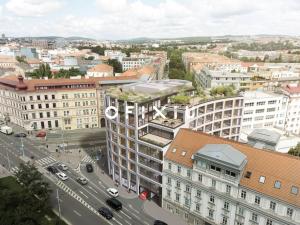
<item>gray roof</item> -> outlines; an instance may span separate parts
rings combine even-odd
[[[278,132],[266,129],[256,129],[248,135],[248,141],[249,139],[249,138],[261,142],[271,143],[276,145],[280,139],[281,135]]]
[[[203,148],[199,149],[197,153],[195,154],[198,156],[209,160],[226,166],[231,168],[240,170],[243,168],[247,161],[247,156],[242,153],[234,148],[230,145],[226,144],[208,144],[203,147]]]

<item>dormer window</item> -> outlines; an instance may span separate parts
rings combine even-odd
[[[172,153],[175,153],[176,152],[176,148],[173,148]]]
[[[259,181],[261,183],[265,183],[265,177],[264,176],[260,176]]]
[[[294,186],[292,186],[291,191],[292,194],[297,195],[299,191],[298,187]]]
[[[279,181],[275,181],[274,186],[275,188],[280,189],[281,187],[281,182]]]
[[[247,171],[245,175],[246,176],[244,177],[249,179],[251,177],[252,173],[249,171]]]
[[[221,168],[217,167],[213,165],[212,166],[211,164],[210,169],[218,172],[221,172]]]

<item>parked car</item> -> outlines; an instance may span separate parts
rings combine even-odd
[[[59,171],[56,167],[52,166],[49,166],[48,165],[47,170],[53,174],[55,174],[59,172]]]
[[[76,181],[82,185],[86,185],[88,182],[89,181],[85,178],[83,177],[79,177],[75,180],[78,180]]]
[[[104,217],[109,220],[112,219],[113,215],[113,214],[110,209],[109,209],[105,207],[102,207],[98,209],[99,214],[103,216]]]
[[[36,135],[36,137],[45,137],[46,136],[46,132],[44,131],[39,131]]]
[[[64,181],[68,179],[67,175],[62,172],[58,172],[57,174],[56,172],[57,177],[60,179]]]
[[[154,223],[154,225],[168,225],[168,224],[160,220],[155,220]]]
[[[24,133],[17,133],[13,136],[18,137],[25,137],[28,136]]]
[[[119,194],[117,189],[113,188],[108,188],[107,191],[112,197],[118,197]]]
[[[86,163],[86,169],[88,173],[89,173],[93,172],[93,168],[92,164],[88,163],[87,165]]]
[[[111,198],[106,200],[107,205],[108,205],[112,208],[116,210],[121,210],[122,208],[122,203],[116,199],[115,198]]]
[[[59,163],[58,168],[64,171],[68,170],[68,167],[64,164],[60,164]]]

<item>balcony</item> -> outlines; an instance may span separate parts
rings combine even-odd
[[[156,149],[151,148],[147,146],[141,145],[139,145],[139,152],[143,154],[157,159],[162,160],[163,156],[163,152]]]
[[[155,170],[159,172],[162,172],[162,166],[161,164],[154,161],[150,159],[144,158],[146,157],[139,156],[139,163],[150,168]]]
[[[141,140],[149,143],[152,144],[156,145],[160,147],[163,147],[169,144],[172,141],[169,139],[164,138],[160,136],[159,136],[149,133],[139,138]]]
[[[175,119],[167,118],[165,119],[161,117],[155,119],[150,121],[151,123],[161,125],[159,126],[163,126],[171,128],[175,128],[183,124],[183,121],[180,119]]]

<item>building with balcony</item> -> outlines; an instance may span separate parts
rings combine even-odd
[[[188,224],[201,225],[295,225],[300,223],[300,175],[296,173],[300,168],[300,160],[296,157],[270,151],[257,149],[238,142],[186,129],[181,129],[168,149],[164,158],[162,194],[163,207],[171,212],[184,218]]]
[[[242,112],[243,100],[241,96],[223,97],[216,98],[208,97],[206,98],[197,96],[191,82],[182,80],[160,80],[144,83],[138,83],[126,85],[111,89],[107,91],[105,99],[105,107],[107,110],[106,121],[108,160],[109,172],[114,181],[138,193],[145,191],[150,192],[152,197],[160,204],[161,200],[162,168],[164,155],[168,147],[178,131],[183,127],[201,131],[235,140],[239,137]],[[181,102],[180,99],[185,99],[185,102]]]
[[[133,57],[124,57],[121,62],[122,66],[122,70],[125,71],[131,69],[133,69],[138,68],[151,63],[151,58],[149,57],[137,57],[139,58]]]

